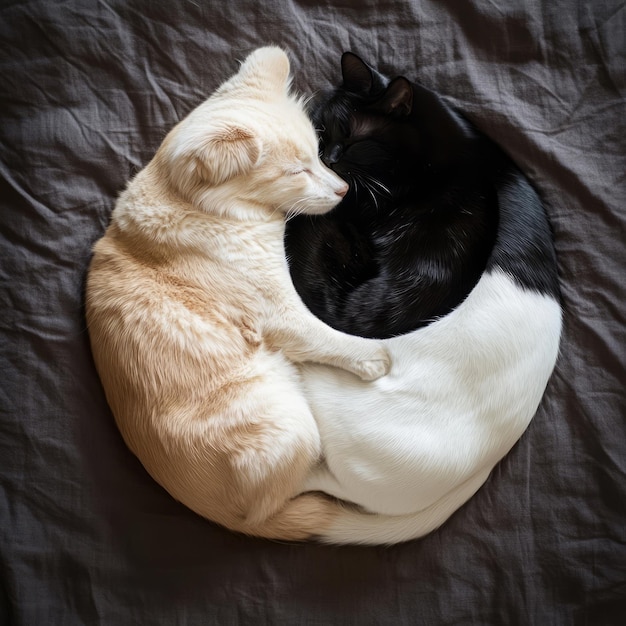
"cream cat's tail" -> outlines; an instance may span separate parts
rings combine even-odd
[[[263,538],[287,541],[301,541],[311,539],[316,539],[323,543],[340,544],[384,545],[399,543],[424,536],[437,528],[479,489],[488,477],[490,470],[476,474],[447,494],[431,506],[414,514],[394,515],[370,514],[351,507],[317,492],[303,494],[291,500],[280,512],[261,523],[253,526],[240,526],[229,524],[232,530]]]
[[[399,543],[424,536],[441,525],[464,503],[477,491],[489,476],[490,469],[476,474],[429,507],[417,513],[397,516],[365,513],[355,509],[343,508],[339,515],[334,517],[332,524],[317,537],[321,542],[336,544],[354,544],[375,545]]]

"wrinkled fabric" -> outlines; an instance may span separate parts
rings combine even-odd
[[[288,624],[477,624],[572,625],[621,624],[626,613],[626,278],[626,49],[626,12],[623,1],[519,0],[349,0],[337,3],[296,0],[275,3],[144,0],[3,1],[0,11],[0,623],[17,625]],[[145,165],[169,129],[231,74],[252,48],[276,42],[290,51],[296,89],[307,95],[338,82],[340,53],[349,48],[388,73],[402,73],[440,91],[508,151],[539,189],[552,220],[560,266],[565,317],[561,356],[540,408],[528,431],[493,473],[486,485],[439,530],[420,540],[389,548],[289,545],[237,536],[193,515],[156,485],[125,447],[110,415],[91,357],[83,309],[84,280],[92,243],[102,235],[116,198],[128,178]]]

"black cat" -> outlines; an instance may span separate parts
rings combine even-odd
[[[514,185],[521,185],[529,201],[542,211],[540,201],[508,157],[493,143],[434,92],[403,77],[388,79],[348,51],[341,58],[343,84],[319,101],[312,112],[313,121],[320,130],[320,145],[323,161],[351,185],[348,194],[336,209],[324,216],[299,216],[289,221],[285,241],[292,279],[301,297],[312,312],[333,327],[359,336],[384,338],[409,332],[450,312],[470,293],[488,264],[498,230],[500,200],[515,197]],[[552,293],[559,291],[553,276],[543,277],[539,266],[528,275],[529,287]]]

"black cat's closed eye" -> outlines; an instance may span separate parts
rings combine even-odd
[[[337,143],[333,144],[323,151],[322,159],[324,163],[328,166],[332,166],[338,162],[343,152],[343,147]]]

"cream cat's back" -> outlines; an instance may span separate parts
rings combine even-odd
[[[232,371],[242,367],[255,347],[247,344],[231,325],[220,319],[207,303],[205,294],[195,286],[185,282],[165,265],[151,264],[129,251],[122,239],[116,235],[115,221],[106,236],[96,244],[87,285],[87,315],[95,361],[106,360],[107,366],[99,368],[110,404],[123,431],[129,432],[138,420],[162,420],[181,397],[201,391],[210,397],[211,387],[219,388],[220,382],[232,378]],[[146,396],[152,396],[152,402],[146,403]]]

